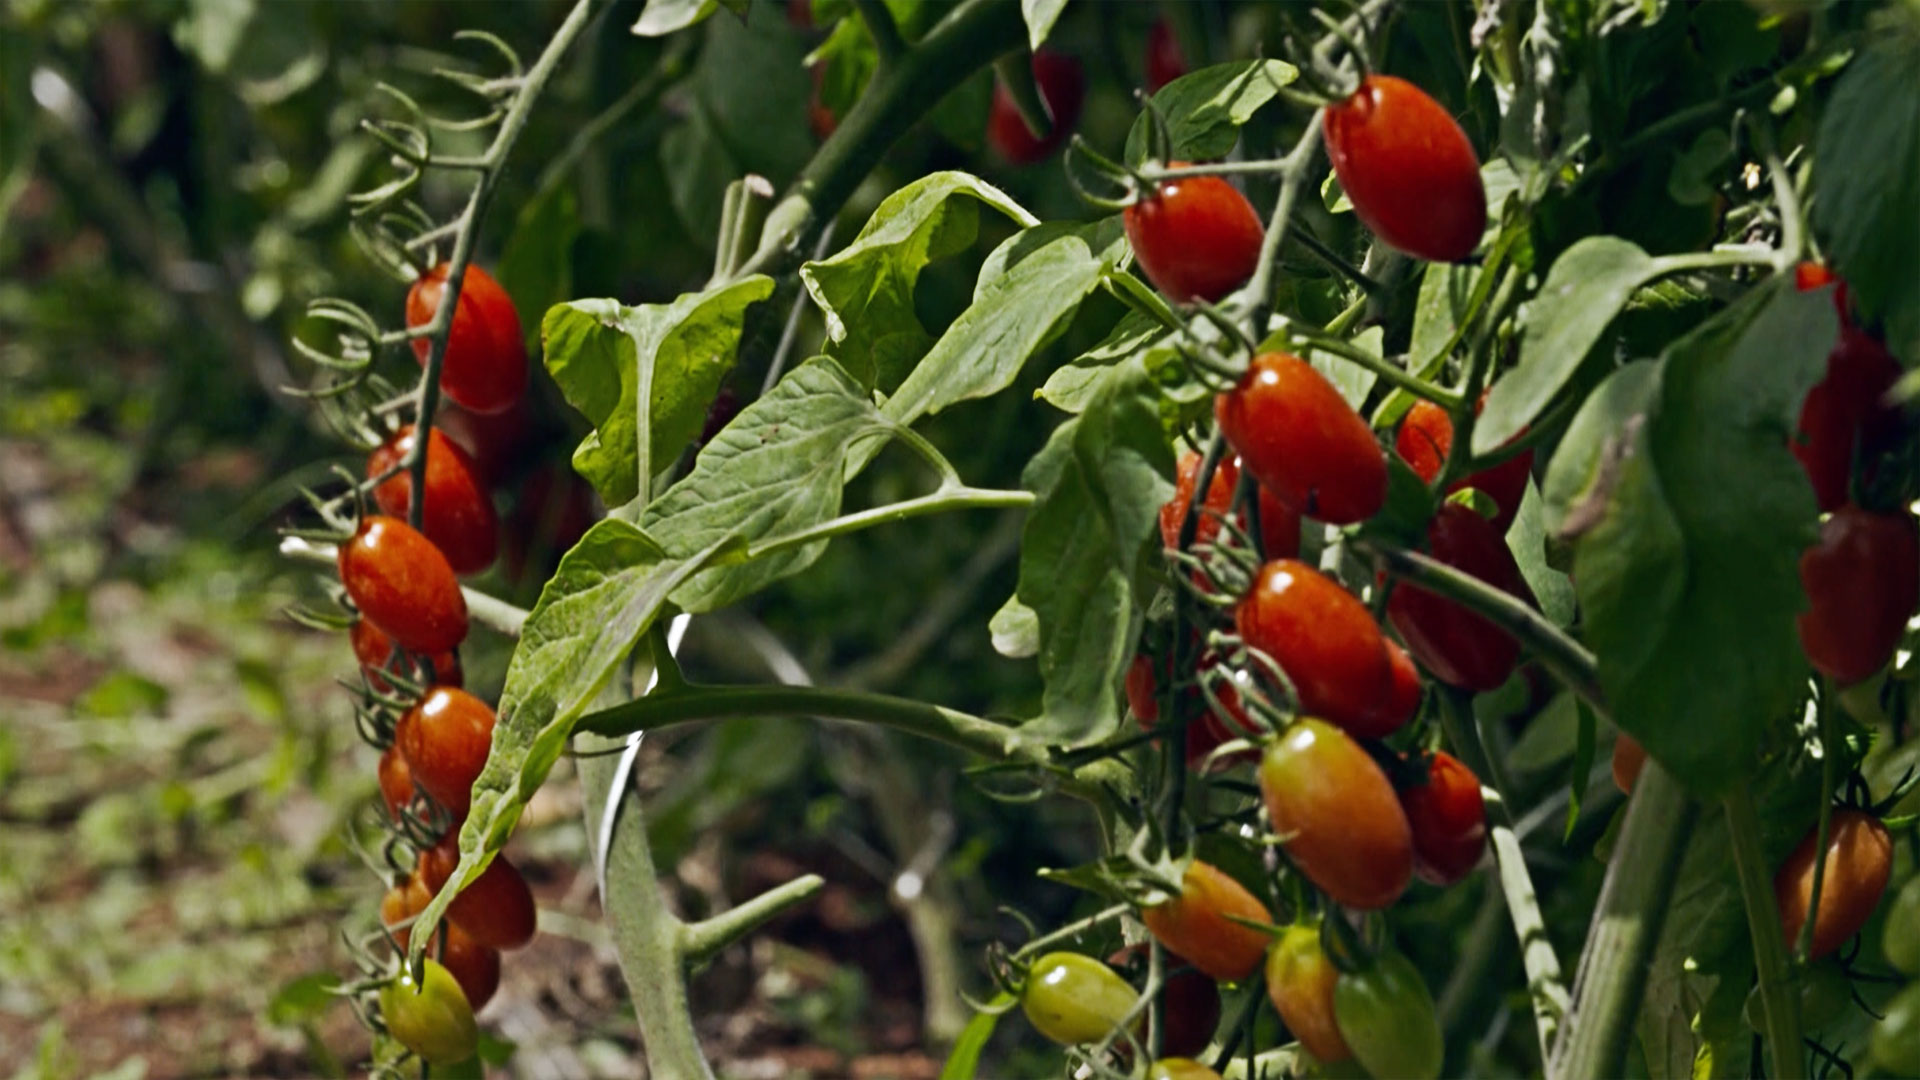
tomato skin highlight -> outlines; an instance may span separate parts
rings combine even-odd
[[[1218,302],[1248,280],[1257,266],[1265,228],[1249,200],[1237,189],[1220,176],[1191,176],[1159,182],[1153,193],[1129,205],[1123,213],[1124,228],[1138,264],[1153,286],[1174,303],[1183,304],[1199,299]],[[1190,163],[1173,161],[1170,167],[1183,167]]]
[[[369,684],[376,692],[386,693],[394,689],[379,673],[388,670],[396,654],[393,643],[384,632],[365,619],[358,619],[352,626],[349,633],[351,646]],[[463,686],[463,671],[456,653],[442,652],[431,657],[434,685]]]
[[[1621,731],[1616,738],[1612,753],[1611,773],[1617,788],[1624,794],[1630,795],[1647,760],[1647,754],[1643,746],[1632,736]]]
[[[1407,412],[1396,435],[1395,450],[1423,480],[1431,484],[1439,475],[1452,448],[1453,427],[1451,418],[1444,408],[1421,399]],[[1517,515],[1531,473],[1533,452],[1529,450],[1454,483],[1446,490],[1448,495],[1470,488],[1482,491],[1495,502],[1497,510],[1492,520],[1497,531],[1504,536]]]
[[[1391,1077],[1397,1080],[1436,1080],[1444,1063],[1444,1045],[1433,998],[1418,971],[1404,955],[1390,950],[1377,956],[1373,965],[1363,971],[1341,974],[1334,989],[1334,1013],[1341,1034],[1362,1066],[1375,1077]]]
[[[1413,873],[1413,844],[1410,826],[1393,788],[1378,765],[1352,737],[1326,721],[1308,718],[1296,722],[1267,747],[1257,774],[1269,819],[1293,863],[1319,888],[1340,904],[1366,911],[1390,906],[1406,890]]]
[[[443,358],[440,385],[446,396],[474,413],[488,414],[506,411],[525,394],[529,368],[522,326],[510,296],[484,268],[471,263],[466,267]],[[451,267],[444,262],[423,274],[411,287],[406,298],[406,319],[409,329],[430,324],[442,298]],[[429,357],[429,341],[418,337],[411,342],[417,358],[424,367]]]
[[[1184,870],[1180,895],[1141,911],[1142,921],[1164,948],[1187,958],[1195,967],[1216,980],[1241,981],[1258,968],[1270,940],[1267,934],[1232,921],[1230,916],[1271,925],[1271,917],[1265,905],[1235,879],[1210,864],[1195,859]]]
[[[1188,66],[1184,54],[1169,22],[1164,17],[1157,20],[1149,29],[1146,41],[1145,64],[1146,85],[1149,92],[1154,92],[1188,72]]]
[[[505,952],[520,948],[532,941],[537,929],[537,907],[523,875],[502,855],[496,855],[486,868],[447,906],[447,920],[470,935],[476,942]],[[458,830],[450,830],[435,847],[420,853],[415,872],[435,892],[444,886],[459,862]]]
[[[1493,622],[1458,603],[1402,581],[1393,588],[1387,609],[1389,620],[1416,659],[1437,678],[1455,686],[1479,692],[1495,689],[1507,680],[1519,660],[1519,642]],[[1434,558],[1531,604],[1535,600],[1503,538],[1492,523],[1461,503],[1443,503],[1429,527],[1428,542]]]
[[[500,523],[477,464],[453,440],[436,428],[429,432],[425,480],[426,494],[421,531],[440,549],[458,575],[480,574],[495,560]],[[411,506],[412,476],[403,471],[375,487],[374,497],[384,514],[406,520]],[[371,479],[400,464],[414,445],[414,427],[408,424],[369,456],[366,476]]]
[[[371,514],[362,520],[355,536],[340,546],[337,558],[338,572],[349,596],[363,617],[408,652],[432,654],[450,652],[464,640],[468,627],[466,603],[455,574],[442,553],[425,536],[397,518]]]
[[[1845,685],[1863,680],[1887,666],[1904,634],[1906,622],[1920,603],[1920,527],[1910,513],[1875,514],[1848,503],[1822,523],[1818,542],[1801,555],[1798,571],[1809,598],[1809,609],[1797,616],[1796,626],[1803,650],[1815,669]]]
[[[1888,831],[1878,819],[1856,810],[1840,808],[1831,813],[1819,912],[1815,916],[1809,959],[1817,960],[1832,953],[1861,929],[1878,905],[1891,875],[1892,847]],[[1774,887],[1786,943],[1796,947],[1810,907],[1818,829],[1817,822],[1776,873]]]
[[[1391,75],[1368,75],[1349,98],[1325,107],[1325,141],[1335,174],[1360,220],[1378,237],[1399,250],[1429,261],[1452,262],[1468,257],[1478,245],[1487,225],[1487,204],[1477,156],[1463,129],[1443,106],[1416,85]]]
[[[453,975],[437,961],[428,957],[424,962],[423,977],[418,984],[404,971],[383,986],[379,994],[382,1020],[393,1038],[430,1065],[455,1065],[473,1056],[478,1046],[478,1031],[471,1006]]]
[[[388,746],[379,759],[377,774],[382,797],[391,819],[398,821],[402,812],[412,801],[414,790],[411,772],[397,744]]]
[[[1353,1054],[1338,1029],[1334,1009],[1334,989],[1340,974],[1322,947],[1317,927],[1296,925],[1289,927],[1270,952],[1266,960],[1265,975],[1268,996],[1290,1033],[1320,1062],[1329,1064],[1348,1060]]]
[[[1882,398],[1903,373],[1899,362],[1877,341],[1857,328],[1845,326],[1828,356],[1824,377],[1810,389],[1803,401],[1791,450],[1804,468],[1822,511],[1831,511],[1847,503],[1856,450],[1865,458],[1872,458],[1900,438],[1901,412],[1882,403]]]
[[[1098,1042],[1119,1026],[1138,999],[1138,993],[1112,969],[1090,957],[1070,952],[1053,952],[1036,959],[1021,997],[1021,1008],[1034,1028],[1052,1041],[1068,1046]]]
[[[1234,610],[1236,629],[1247,644],[1268,654],[1292,680],[1302,712],[1322,716],[1361,737],[1382,737],[1399,726],[1384,715],[1383,706],[1391,689],[1392,671],[1385,640],[1367,607],[1333,580],[1297,559],[1268,561],[1257,573],[1252,587]]]
[[[1256,358],[1234,388],[1217,396],[1214,410],[1222,433],[1240,456],[1242,465],[1279,501],[1299,513],[1336,525],[1356,523],[1372,516],[1384,503],[1387,485],[1386,459],[1370,428],[1326,378],[1301,359],[1284,353],[1267,353]]]
[[[471,789],[490,753],[495,713],[485,702],[463,690],[451,687],[435,687],[401,718],[395,729],[395,741],[416,785],[457,817],[464,814],[470,805]]]
[[[1470,769],[1450,754],[1436,750],[1431,759],[1426,783],[1409,787],[1400,794],[1413,836],[1415,856],[1414,871],[1420,878],[1438,886],[1448,886],[1466,877],[1479,863],[1486,846],[1485,808],[1480,782]]]
[[[1066,142],[1078,121],[1085,95],[1085,76],[1078,58],[1043,49],[1031,57],[1030,64],[1036,87],[1051,116],[1052,126],[1047,135],[1041,138],[1029,130],[1010,92],[996,80],[988,122],[987,141],[1005,161],[1015,165],[1028,165],[1044,159]]]

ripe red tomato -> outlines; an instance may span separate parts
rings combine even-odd
[[[1131,661],[1124,683],[1125,694],[1131,711],[1144,726],[1151,726],[1159,721],[1159,706],[1156,682],[1151,658],[1144,654],[1139,654]]]
[[[1033,55],[1030,64],[1035,83],[1053,121],[1046,137],[1035,136],[1029,129],[1009,91],[996,82],[989,118],[987,136],[989,143],[1002,158],[1014,165],[1032,164],[1050,155],[1068,139],[1078,121],[1085,94],[1085,77],[1079,60],[1070,56],[1044,50]]]
[[[409,652],[435,654],[451,651],[465,639],[468,628],[466,604],[456,576],[442,553],[426,537],[399,519],[371,514],[362,520],[356,534],[339,548],[337,560],[340,577],[350,599],[368,621]]]
[[[1219,534],[1222,520],[1229,510],[1239,476],[1239,462],[1230,456],[1223,456],[1217,463],[1196,521],[1193,539],[1194,545],[1213,541]],[[1188,450],[1177,461],[1175,495],[1159,510],[1159,524],[1164,546],[1170,549],[1177,547],[1180,530],[1191,506],[1202,463],[1202,454]]]
[[[405,970],[383,986],[379,994],[381,1018],[389,1035],[429,1065],[455,1065],[470,1059],[478,1048],[478,1031],[471,1006],[453,975],[436,960],[426,959],[422,978],[417,984]]]
[[[1470,769],[1446,752],[1434,752],[1430,762],[1426,782],[1401,791],[1401,799],[1412,833],[1415,853],[1414,872],[1424,880],[1442,887],[1463,879],[1477,865],[1486,846],[1485,810],[1480,782]]]
[[[1263,486],[1259,490],[1259,510],[1261,525],[1262,554],[1268,560],[1295,557],[1299,554],[1302,530],[1301,516],[1298,511],[1285,505],[1270,491]]]
[[[388,693],[393,687],[378,673],[388,670],[395,656],[395,650],[391,640],[381,630],[366,619],[359,619],[350,628],[350,644],[373,690],[380,693]],[[433,684],[459,686],[463,684],[463,672],[456,653],[442,652],[432,656]]]
[[[1220,176],[1194,176],[1160,182],[1153,193],[1131,204],[1123,213],[1125,231],[1137,261],[1150,282],[1171,301],[1182,304],[1201,298],[1212,303],[1223,299],[1251,277],[1257,265],[1264,234],[1262,222],[1247,198]],[[1189,163],[1174,161],[1168,164],[1177,168]]]
[[[1348,1060],[1353,1054],[1342,1037],[1335,1020],[1333,996],[1339,972],[1322,947],[1319,930],[1314,926],[1296,924],[1289,927],[1266,958],[1265,976],[1268,995],[1289,1032],[1321,1063],[1330,1064]]]
[[[1267,353],[1256,358],[1235,388],[1216,397],[1215,413],[1222,432],[1258,481],[1283,503],[1302,514],[1335,524],[1351,524],[1372,516],[1384,504],[1387,481],[1386,460],[1369,427],[1327,379],[1302,360],[1284,353]]]
[[[1612,753],[1611,771],[1616,786],[1624,794],[1630,795],[1647,760],[1647,754],[1643,746],[1632,736],[1622,732],[1616,738]]]
[[[1816,290],[1830,284],[1835,284],[1834,305],[1844,328],[1851,325],[1848,290],[1846,284],[1826,265],[1809,262],[1801,262],[1795,266],[1795,278],[1797,290],[1803,292]]]
[[[468,264],[449,333],[439,382],[444,395],[472,412],[485,414],[503,412],[522,398],[528,381],[528,362],[521,323],[510,297],[494,278],[482,268]],[[406,300],[406,319],[409,329],[430,323],[442,299],[451,264],[444,263],[427,271],[413,283]],[[415,338],[412,346],[423,367],[429,357],[429,343],[426,338]]]
[[[1259,965],[1270,940],[1267,934],[1232,921],[1229,916],[1270,925],[1272,917],[1264,905],[1236,880],[1214,866],[1195,859],[1184,870],[1180,895],[1143,910],[1140,916],[1150,932],[1167,949],[1189,959],[1197,969],[1218,980],[1237,981],[1250,975]]]
[[[1519,656],[1519,642],[1494,623],[1463,606],[1403,581],[1395,587],[1388,602],[1388,618],[1414,656],[1436,677],[1452,685],[1476,691],[1497,689],[1511,674]],[[1490,522],[1460,503],[1444,503],[1429,526],[1428,541],[1434,558],[1532,604],[1533,598],[1503,537]]]
[[[1325,141],[1335,174],[1360,220],[1383,241],[1406,253],[1432,261],[1457,261],[1471,255],[1487,226],[1487,206],[1478,157],[1464,132],[1448,111],[1417,86],[1391,75],[1368,75],[1350,97],[1325,109]]]
[[[446,912],[448,921],[465,931],[478,943],[497,949],[511,950],[523,947],[533,939],[537,926],[537,912],[532,893],[521,873],[502,855],[496,855],[484,871],[451,902]],[[450,830],[435,847],[421,852],[415,871],[431,890],[440,890],[459,863],[458,830]]]
[[[501,955],[499,950],[479,943],[457,925],[449,923],[439,931],[429,945],[429,955],[435,956],[456,979],[474,1012],[479,1012],[497,991],[501,970]]]
[[[494,561],[498,541],[499,523],[486,486],[473,459],[439,429],[433,429],[428,440],[425,483],[427,492],[421,530],[444,554],[457,575],[481,573]],[[404,471],[375,487],[374,496],[384,513],[400,519],[408,518],[411,505],[412,476]],[[402,462],[413,446],[413,425],[407,425],[371,454],[366,468],[369,480]]]
[[[1235,625],[1244,642],[1270,656],[1292,680],[1302,712],[1322,716],[1361,737],[1381,737],[1398,727],[1386,714],[1385,704],[1392,684],[1391,662],[1384,639],[1368,608],[1336,582],[1296,559],[1268,561],[1257,573],[1253,586],[1235,609]]]
[[[408,921],[419,915],[431,900],[432,894],[416,874],[408,876],[407,880],[394,884],[383,897],[380,910],[382,923],[402,947],[406,946],[410,938],[411,925]]]
[[[1179,1057],[1200,1053],[1210,1042],[1221,1019],[1221,999],[1213,979],[1201,972],[1183,957],[1169,951],[1164,954],[1165,971],[1160,995],[1163,1014],[1161,1037],[1163,1054]],[[1148,967],[1147,944],[1143,942],[1121,949],[1108,957],[1107,964],[1131,978],[1143,977]]]
[[[1381,768],[1353,738],[1327,722],[1311,718],[1298,721],[1267,747],[1258,774],[1268,816],[1290,859],[1309,880],[1337,903],[1371,911],[1389,906],[1406,890],[1413,872],[1413,844],[1410,826],[1393,789]]]
[[[1920,531],[1910,513],[1875,514],[1848,503],[1821,524],[1819,542],[1802,554],[1798,567],[1811,607],[1796,618],[1801,645],[1815,669],[1841,683],[1855,683],[1881,670],[1891,658],[1920,599]]]
[[[1822,511],[1834,510],[1847,501],[1856,453],[1867,462],[1899,440],[1901,424],[1900,412],[1882,403],[1882,398],[1900,376],[1903,369],[1880,343],[1856,328],[1846,327],[1830,352],[1824,377],[1807,392],[1799,416],[1796,436],[1790,448],[1804,467]]]
[[[1438,405],[1423,400],[1416,403],[1404,418],[1396,437],[1395,449],[1424,481],[1431,483],[1439,475],[1452,447],[1453,427],[1449,414]],[[1468,488],[1479,489],[1496,503],[1497,512],[1493,520],[1496,530],[1504,536],[1512,523],[1524,496],[1534,457],[1530,449],[1518,455],[1455,483],[1447,489],[1447,495]]]
[[[442,431],[469,455],[483,480],[490,485],[502,480],[520,460],[523,449],[533,435],[533,419],[527,398],[523,397],[503,412],[482,415],[465,409],[451,400],[444,401],[435,418],[435,430]]]
[[[1417,712],[1423,696],[1423,688],[1418,671],[1411,658],[1397,643],[1387,640],[1386,644],[1390,667],[1390,673],[1388,693],[1377,712],[1377,724],[1390,730],[1396,730],[1412,719]]]
[[[412,802],[414,787],[410,770],[396,742],[387,748],[380,757],[377,770],[378,780],[384,803],[392,819],[398,820],[402,811]]]
[[[1884,825],[1875,817],[1854,809],[1836,809],[1831,813],[1819,909],[1815,920],[1809,957],[1815,961],[1835,951],[1862,928],[1880,902],[1889,880],[1893,855],[1891,839]],[[1809,913],[1818,833],[1817,823],[1777,871],[1774,886],[1785,942],[1795,946]]]
[[[1170,24],[1164,17],[1157,20],[1148,31],[1145,56],[1145,77],[1149,93],[1157,91],[1168,83],[1187,73],[1188,68],[1184,54]]]
[[[1214,690],[1221,704],[1230,714],[1231,722],[1222,721],[1197,688],[1182,692],[1181,709],[1191,716],[1185,728],[1185,758],[1189,766],[1197,766],[1216,749],[1232,739],[1252,737],[1258,730],[1243,708],[1237,691],[1232,686],[1220,685]],[[1156,678],[1152,660],[1144,654],[1135,657],[1129,667],[1124,686],[1130,708],[1143,730],[1149,730],[1159,722],[1160,712]],[[1245,754],[1235,754],[1216,763],[1216,768],[1230,767],[1234,762],[1251,760],[1257,755],[1251,751]],[[1199,661],[1200,668],[1210,668],[1215,661],[1210,654]]]
[[[1022,1009],[1032,1026],[1046,1037],[1065,1046],[1099,1042],[1118,1027],[1139,999],[1138,993],[1112,969],[1090,957],[1070,952],[1053,952],[1040,957],[1031,968],[1021,996]]]
[[[401,717],[395,728],[395,743],[405,760],[415,784],[457,817],[469,809],[472,785],[487,761],[496,715],[484,701],[456,687],[435,687]]]

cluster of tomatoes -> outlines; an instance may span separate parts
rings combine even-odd
[[[406,425],[370,453],[365,472],[379,513],[365,513],[336,555],[340,582],[356,617],[349,636],[363,676],[360,712],[362,733],[382,750],[377,775],[392,837],[388,852],[411,856],[407,872],[396,876],[380,907],[383,930],[398,954],[406,948],[418,916],[451,875],[459,860],[458,833],[491,746],[495,715],[488,703],[466,691],[457,651],[470,627],[459,577],[484,572],[495,562],[501,531],[486,478],[473,456],[438,428],[428,430],[419,530],[407,524],[416,491],[404,463],[415,447],[416,430]],[[502,951],[524,947],[535,934],[536,906],[524,877],[501,856],[455,898],[432,935],[424,975],[416,982],[404,969],[380,987],[380,1018],[389,1035],[430,1065],[464,1061],[474,1053],[478,1037],[474,1016],[499,986]],[[497,415],[520,403],[529,370],[520,324],[509,297],[486,271],[470,266],[452,319],[439,383],[444,395],[473,415]],[[406,299],[409,327],[427,325],[438,306],[446,277],[444,264],[419,278]],[[424,365],[428,342],[416,338],[416,351]]]

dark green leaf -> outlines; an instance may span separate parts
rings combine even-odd
[[[528,316],[544,312],[572,295],[572,248],[582,229],[572,188],[564,184],[555,187],[522,206],[495,275],[513,300],[525,323],[532,326],[539,321]]]
[[[1562,627],[1572,624],[1575,612],[1573,587],[1565,575],[1547,563],[1546,536],[1543,497],[1533,482],[1528,480],[1522,501],[1506,539],[1524,578],[1538,601],[1542,613]]]
[[[660,156],[673,206],[688,234],[704,247],[711,250],[716,240],[724,207],[724,192],[728,183],[744,172],[715,131],[704,111],[696,102],[683,119],[666,132],[660,142]]]
[[[1334,385],[1348,405],[1357,409],[1365,402],[1378,377],[1373,371],[1349,359],[1307,346],[1305,359]],[[1349,342],[1353,346],[1377,358],[1381,357],[1384,333],[1383,327],[1375,326],[1364,331]]]
[[[795,103],[806,101],[813,87],[805,65],[807,40],[793,31],[784,18],[716,19],[705,28],[706,40],[687,82],[695,106],[739,170],[717,178],[714,188],[723,192],[725,184],[748,172],[766,176],[780,189],[807,161],[816,147],[811,133],[799,119]],[[665,156],[670,179],[680,165],[672,156]]]
[[[1288,85],[1298,77],[1297,69],[1281,60],[1244,60],[1206,67],[1179,77],[1154,94],[1152,101],[1167,120],[1174,159],[1194,161],[1216,160],[1225,156],[1238,140],[1240,127],[1277,95],[1276,85]],[[1144,162],[1151,151],[1148,116],[1144,111],[1136,120],[1125,143],[1125,159],[1130,165]]]

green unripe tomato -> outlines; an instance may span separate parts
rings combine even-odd
[[[1898,970],[1910,975],[1920,975],[1920,875],[1908,880],[1897,894],[1888,911],[1883,931],[1883,949],[1889,963]]]
[[[1803,1029],[1807,1031],[1816,1030],[1838,1019],[1851,1001],[1852,991],[1851,982],[1837,959],[1828,958],[1812,965],[1801,974],[1796,984],[1799,1013]],[[1747,997],[1744,1008],[1744,1017],[1754,1032],[1766,1033],[1765,1012],[1759,986],[1755,984]]]
[[[417,985],[405,971],[388,982],[380,991],[381,1014],[390,1036],[430,1065],[445,1065],[463,1062],[474,1055],[478,1046],[478,1030],[471,1007],[454,976],[439,962],[430,958],[424,961],[423,977]]]
[[[1056,952],[1044,955],[1033,964],[1021,1000],[1022,1010],[1036,1030],[1048,1038],[1065,1046],[1099,1042],[1120,1025],[1139,999],[1137,992],[1117,972],[1089,956],[1068,952]]]
[[[1379,954],[1373,965],[1361,971],[1341,974],[1334,987],[1334,1016],[1341,1035],[1361,1065],[1376,1078],[1399,1080],[1436,1080],[1443,1065],[1443,1041],[1433,998],[1415,966],[1398,951]]]
[[[1871,1052],[1874,1063],[1889,1076],[1920,1076],[1920,982],[1908,986],[1885,1004],[1885,1017],[1876,1024],[1871,1033]]]

